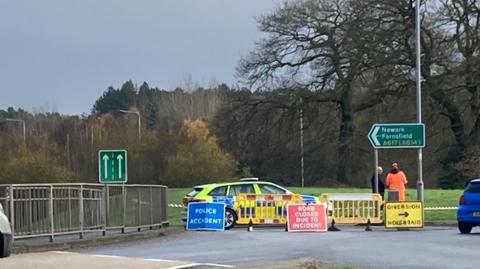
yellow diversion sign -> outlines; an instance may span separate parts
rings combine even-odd
[[[423,228],[423,206],[421,202],[387,202],[385,205],[385,228]]]

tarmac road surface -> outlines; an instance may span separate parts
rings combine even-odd
[[[480,230],[473,229],[473,234],[467,235],[461,235],[455,227],[427,227],[422,230],[399,231],[393,230],[386,230],[382,227],[373,227],[373,232],[366,232],[362,226],[342,226],[342,231],[322,233],[287,233],[281,228],[256,228],[251,232],[247,232],[246,228],[237,228],[224,232],[192,231],[171,235],[166,237],[109,246],[81,249],[77,251],[84,253],[188,261],[199,263],[210,263],[243,266],[264,264],[265,266],[276,262],[312,258],[319,261],[338,264],[352,264],[360,267],[377,268],[480,268]]]
[[[277,268],[276,264],[287,264],[287,268],[292,268],[301,261],[312,260],[336,264],[348,264],[364,268],[480,268],[480,229],[474,228],[472,235],[460,235],[455,227],[428,227],[421,230],[402,231],[386,230],[382,227],[373,227],[373,232],[366,232],[362,226],[340,226],[343,231],[322,233],[286,233],[283,228],[255,228],[251,233],[245,228],[238,228],[223,232],[194,231],[175,233],[165,236],[111,245],[77,249],[69,252],[47,252],[23,254],[15,254],[8,258],[0,260],[0,268],[19,269],[27,268],[46,269],[66,268],[73,269],[98,268],[107,269],[140,269],[167,268],[171,269],[188,268],[219,268],[227,266],[263,268]]]

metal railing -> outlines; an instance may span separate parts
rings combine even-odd
[[[78,233],[81,239],[85,232],[102,232],[105,236],[107,229],[121,229],[123,233],[127,227],[140,229],[146,227],[152,228],[158,226],[168,225],[167,216],[167,207],[166,186],[154,185],[91,184],[77,183],[79,184],[20,184],[0,185],[0,201],[11,223],[12,233],[15,239],[44,236],[49,236],[52,242],[55,235]]]

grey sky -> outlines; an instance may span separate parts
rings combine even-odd
[[[0,109],[5,109],[9,106],[20,107],[30,111],[55,111],[68,114],[77,114],[89,112],[94,102],[108,86],[120,87],[123,82],[130,79],[139,84],[146,80],[149,85],[172,90],[175,86],[184,84],[190,76],[194,82],[206,83],[213,79],[230,85],[234,83],[233,73],[240,57],[246,54],[260,36],[256,29],[254,17],[272,10],[281,0],[77,0],[0,0]]]

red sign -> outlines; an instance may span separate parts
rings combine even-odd
[[[290,204],[287,206],[288,228],[288,232],[299,232],[304,231],[323,232],[327,232],[327,220],[325,208],[323,204]]]

